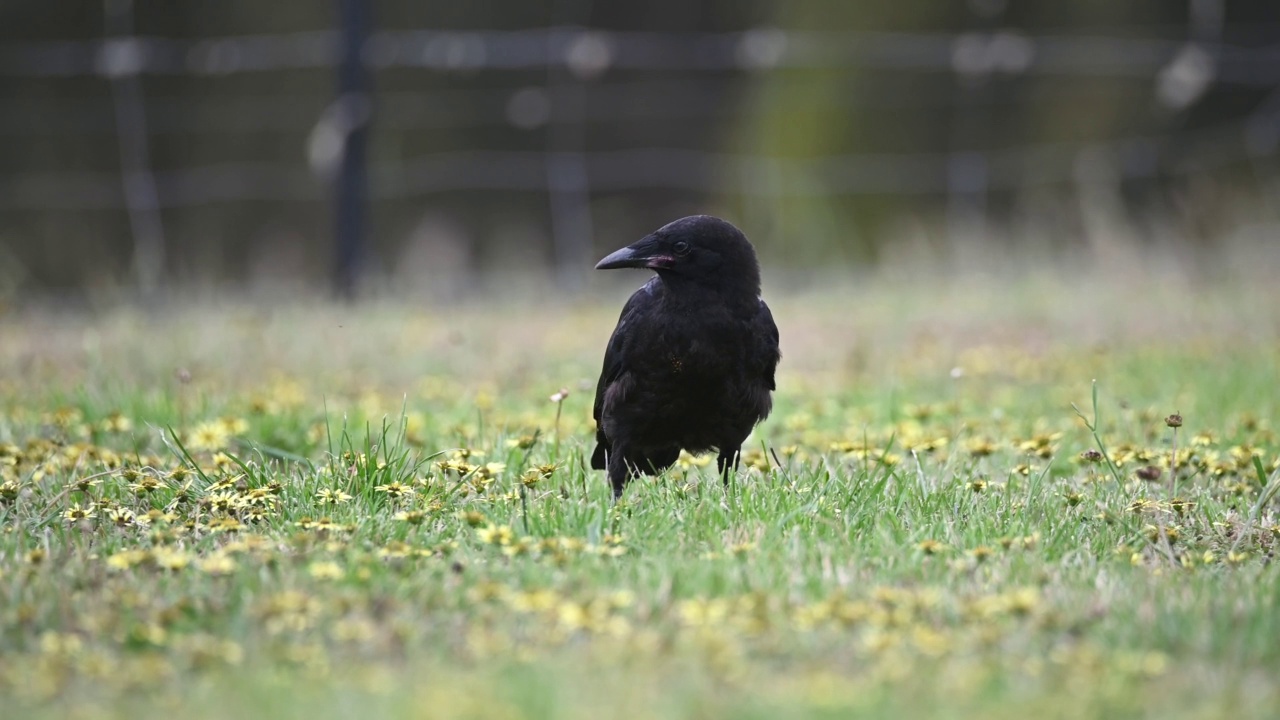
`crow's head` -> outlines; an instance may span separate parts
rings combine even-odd
[[[691,283],[716,289],[758,295],[760,286],[760,272],[754,249],[743,233],[727,221],[706,214],[682,218],[668,224],[638,241],[607,256],[596,265],[596,269],[635,268],[649,268],[655,270],[670,286]]]

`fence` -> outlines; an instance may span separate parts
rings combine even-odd
[[[1280,45],[1240,46],[1216,40],[1028,34],[1007,30],[947,34],[790,31],[771,27],[735,33],[608,32],[563,26],[502,32],[385,31],[362,34],[359,0],[349,0],[354,33],[324,32],[190,39],[133,36],[130,17],[108,17],[108,37],[100,41],[7,43],[0,46],[0,79],[55,83],[96,77],[111,85],[113,105],[71,96],[59,100],[64,111],[35,118],[21,104],[0,106],[0,137],[6,143],[61,136],[97,137],[120,146],[119,170],[13,168],[0,186],[0,213],[129,210],[136,274],[145,288],[157,285],[166,259],[162,211],[249,201],[325,201],[336,178],[345,177],[338,285],[349,288],[360,251],[362,192],[375,201],[420,198],[446,192],[514,191],[546,194],[558,265],[579,268],[590,253],[591,195],[653,188],[755,197],[882,195],[937,195],[981,210],[987,192],[1060,184],[1148,180],[1238,163],[1273,163],[1280,135]],[[1146,133],[1086,142],[1055,142],[989,149],[965,147],[901,153],[837,153],[807,158],[728,152],[722,147],[593,147],[584,140],[584,128],[644,119],[720,122],[741,111],[704,92],[706,76],[732,76],[748,84],[764,82],[772,72],[849,70],[953,76],[958,92],[900,90],[858,100],[864,113],[909,108],[994,116],[1018,104],[1016,95],[965,90],[1000,79],[1121,78],[1141,84],[1168,113],[1184,112],[1214,88],[1247,88],[1264,98],[1246,111],[1194,131],[1167,125]],[[247,93],[225,107],[197,115],[185,110],[186,95],[142,94],[141,77],[217,79],[308,70],[333,72],[345,72],[344,93],[317,114],[313,94]],[[546,141],[517,149],[466,148],[364,163],[353,141],[373,117],[373,128],[417,132],[488,126],[547,130]],[[308,137],[295,162],[236,160],[153,171],[147,148],[158,137],[202,134],[259,134]],[[361,75],[394,72],[458,76],[463,87],[367,95]],[[640,92],[657,99],[653,103],[628,103]],[[529,83],[528,72],[545,73],[545,82]],[[631,79],[625,71],[649,73],[644,80]]]

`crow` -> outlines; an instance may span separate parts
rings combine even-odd
[[[606,469],[616,499],[628,481],[638,474],[655,474],[675,463],[682,448],[694,454],[717,449],[717,468],[727,484],[729,471],[737,469],[741,445],[754,426],[770,414],[776,367],[780,359],[779,334],[770,310],[760,296],[760,270],[753,247],[741,231],[721,218],[701,215],[678,219],[598,262],[596,269],[649,268],[658,273],[628,299],[608,344],[594,402],[598,441],[591,460],[593,469]]]

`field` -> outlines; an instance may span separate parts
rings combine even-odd
[[[685,458],[665,476],[634,483],[615,505],[602,474],[583,467],[592,447],[591,396],[600,356],[623,297],[616,292],[585,302],[495,298],[447,307],[378,302],[355,306],[214,304],[76,313],[23,308],[0,316],[0,706],[5,717],[843,718],[848,717],[1272,717],[1280,698],[1280,572],[1272,561],[1279,543],[1280,287],[1271,281],[1200,280],[1154,271],[1134,274],[1011,275],[964,282],[888,279],[832,290],[767,290],[785,346],[774,415],[752,436],[741,472],[725,487],[704,458]]]

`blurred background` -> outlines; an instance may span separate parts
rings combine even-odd
[[[114,298],[209,290],[330,292],[343,297],[405,292],[455,298],[513,277],[573,292],[585,286],[597,257],[679,216],[703,211],[724,216],[745,229],[776,277],[818,268],[864,274],[889,265],[954,268],[979,258],[1087,259],[1096,264],[1166,262],[1207,269],[1241,248],[1269,252],[1280,229],[1280,3],[1217,0],[874,2],[827,0],[651,0],[643,3],[543,0],[430,3],[363,0],[185,3],[158,0],[52,3],[42,0],[4,0],[0,16],[0,298]]]

